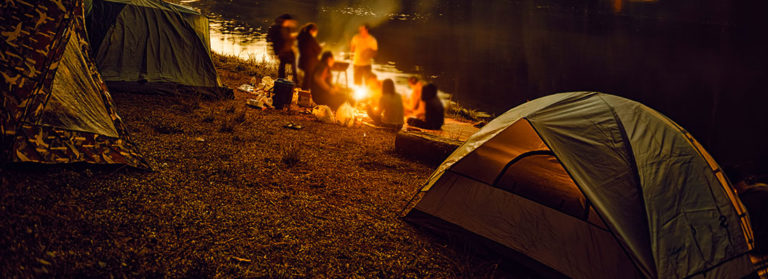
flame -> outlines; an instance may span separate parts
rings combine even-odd
[[[358,101],[362,100],[368,97],[368,89],[363,86],[354,86],[354,89],[353,98]]]

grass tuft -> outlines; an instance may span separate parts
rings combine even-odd
[[[231,114],[235,112],[236,111],[236,107],[235,104],[230,104],[230,105],[226,107],[225,112],[226,113]]]
[[[178,110],[184,113],[191,113],[200,108],[201,99],[200,95],[194,95],[196,96],[184,97],[178,97],[177,100],[178,106]]]
[[[235,123],[232,117],[227,117],[222,123],[218,130],[219,132],[224,133],[230,133],[234,132]]]
[[[213,123],[215,119],[215,114],[213,109],[212,108],[209,112],[202,117],[202,122],[209,123]]]
[[[288,167],[291,168],[297,165],[301,162],[301,151],[299,147],[297,145],[293,144],[289,144],[283,151],[282,157],[281,161]]]
[[[236,114],[236,115],[233,119],[233,121],[237,124],[241,124],[245,122],[246,120],[246,110],[242,110],[241,112]]]

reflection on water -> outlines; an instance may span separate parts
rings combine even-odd
[[[768,43],[754,39],[768,33],[768,18],[763,14],[768,8],[768,1],[741,2],[721,0],[654,1],[650,0],[498,0],[482,1],[460,0],[376,0],[366,1],[344,0],[284,0],[280,1],[220,0],[187,1],[214,19],[211,47],[220,52],[269,61],[263,33],[277,15],[291,12],[301,23],[312,21],[320,26],[318,39],[337,55],[344,51],[357,26],[364,21],[373,24],[371,32],[379,41],[380,49],[374,68],[381,78],[394,77],[402,94],[409,91],[403,87],[405,77],[410,74],[419,74],[453,95],[454,100],[472,107],[498,114],[526,101],[556,92],[590,90],[606,92],[637,100],[664,113],[689,130],[719,158],[738,159],[768,155],[768,145],[759,143],[760,131],[768,131],[768,122],[762,113],[766,98],[763,81],[768,79]]]
[[[275,63],[276,59],[267,52],[268,47],[264,33],[258,28],[239,26],[233,21],[211,20],[210,26],[211,30],[211,47],[213,51],[221,54],[237,56],[243,59],[252,60],[269,63]]]

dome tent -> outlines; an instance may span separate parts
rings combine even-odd
[[[716,162],[685,130],[661,114],[641,104],[621,97],[595,92],[573,92],[547,96],[528,102],[510,110],[489,123],[449,156],[433,174],[418,195],[420,199],[404,218],[408,221],[438,231],[457,231],[490,242],[507,254],[526,259],[549,271],[574,278],[615,278],[619,277],[654,278],[741,278],[755,271],[749,255],[752,244],[751,230],[746,212]]]
[[[18,4],[4,7],[0,17],[0,72],[3,76],[0,130],[1,134],[2,162],[71,163],[78,162],[108,164],[125,164],[141,168],[150,168],[129,138],[126,127],[116,112],[110,96],[88,53],[89,47],[85,39],[82,1],[44,1],[35,4]]]
[[[112,90],[156,94],[166,94],[179,95],[198,94],[211,98],[231,97],[233,92],[222,86],[210,56],[210,39],[208,19],[190,8],[165,2],[160,0],[94,0],[86,2],[87,10],[86,21],[89,40],[93,47],[93,55],[102,76]]]

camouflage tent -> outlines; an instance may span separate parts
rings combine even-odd
[[[104,164],[125,164],[141,168],[150,168],[133,143],[129,140],[125,126],[116,112],[109,93],[89,55],[89,48],[85,36],[82,1],[66,0],[46,1],[5,1],[1,4],[0,23],[0,73],[2,77],[2,105],[0,109],[0,133],[1,161],[12,162],[62,163],[82,162]]]
[[[222,87],[210,55],[210,39],[208,19],[190,8],[157,0],[93,0],[86,3],[89,11],[86,17],[86,22],[89,40],[93,47],[94,57],[102,77],[113,91],[127,91],[140,93],[181,95],[198,94],[212,98],[231,97],[232,91]]]

